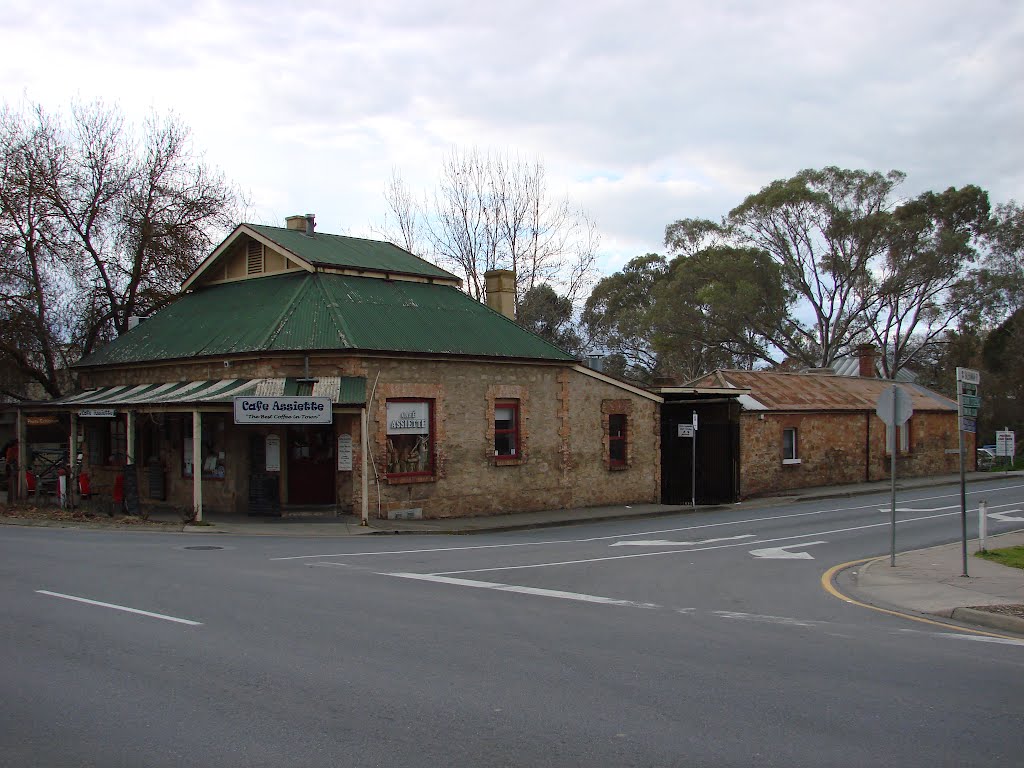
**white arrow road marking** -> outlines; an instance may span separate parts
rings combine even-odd
[[[903,507],[897,506],[895,509],[896,512],[910,513],[921,512],[935,512],[956,509],[960,509],[960,505],[952,505],[933,507]],[[892,508],[888,506],[884,507],[879,507],[879,512],[890,512]]]
[[[1024,523],[1024,517],[1014,517],[1012,513],[1019,513],[1023,510],[1017,509],[1013,509],[1000,512],[992,512],[988,513],[988,517],[1002,521],[1013,522],[1019,521]]]
[[[794,544],[776,547],[759,549],[749,551],[749,553],[755,557],[773,559],[814,559],[813,556],[805,552],[788,552],[787,548],[798,547],[802,548],[818,544],[828,543],[824,541],[814,541],[798,544]]]
[[[615,542],[609,546],[692,546],[725,541],[731,541],[741,539],[754,538],[753,534],[719,538],[715,538],[698,541],[647,540],[625,541]]]

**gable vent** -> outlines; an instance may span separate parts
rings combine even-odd
[[[246,275],[261,274],[264,270],[264,252],[262,244],[254,240],[249,240],[246,246]]]

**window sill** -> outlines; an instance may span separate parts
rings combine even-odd
[[[799,457],[794,459],[783,459],[781,463],[785,466],[790,465],[799,465],[803,462]]]
[[[629,465],[624,463],[625,464],[608,464],[608,471],[624,471],[629,469]]]
[[[423,483],[430,483],[435,482],[437,477],[432,475],[405,475],[387,476],[386,480],[389,485],[399,485]]]
[[[521,456],[493,456],[493,465],[498,467],[505,466],[515,466],[522,465],[525,459]]]

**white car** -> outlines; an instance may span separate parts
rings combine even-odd
[[[989,469],[994,466],[996,457],[995,452],[988,448],[979,448],[977,451],[977,470],[984,470]]]

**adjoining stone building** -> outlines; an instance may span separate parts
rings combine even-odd
[[[65,413],[73,454],[81,451],[94,488],[109,492],[124,476],[126,492],[142,505],[159,502],[197,511],[269,514],[322,510],[374,516],[443,517],[659,501],[659,397],[579,364],[575,358],[516,325],[510,317],[463,294],[459,278],[389,243],[315,232],[312,216],[289,218],[286,228],[244,224],[237,227],[183,284],[184,295],[76,365],[81,392],[60,400],[24,406],[22,415],[44,411]],[[514,280],[509,272],[488,273],[488,305],[514,312]]]
[[[909,477],[959,472],[959,426],[956,402],[912,382],[897,382],[910,396],[914,414],[902,428],[889,429],[875,412],[880,395],[895,382],[873,377],[871,361],[860,370],[861,376],[838,375],[830,369],[795,373],[764,371],[718,370],[689,383],[690,387],[737,391],[738,406],[732,418],[737,427],[739,496],[748,497],[777,493],[799,488],[883,480],[890,477],[891,447],[895,440],[898,476]],[[975,466],[974,435],[966,435],[966,452],[970,468]]]

